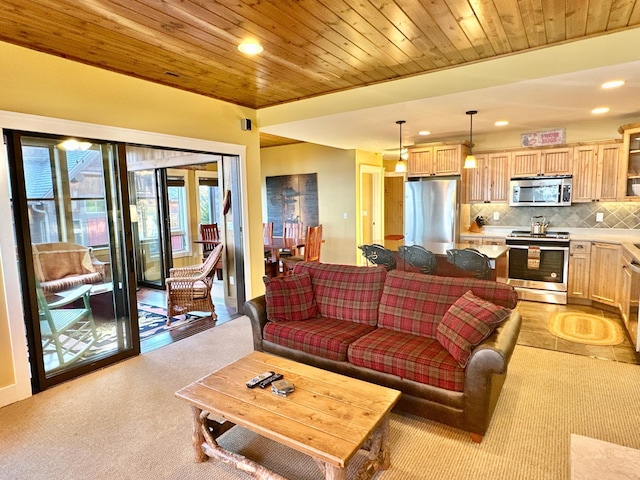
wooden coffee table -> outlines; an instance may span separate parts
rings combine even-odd
[[[365,450],[367,458],[357,475],[358,479],[370,478],[379,470],[387,469],[390,464],[388,444],[389,426],[389,412],[401,396],[401,392],[260,352],[253,352],[239,360],[179,390],[175,395],[191,404],[193,427],[193,443],[196,461],[203,462],[209,457],[219,459],[262,480],[286,480],[282,477],[240,454],[223,449],[216,440],[221,434],[238,425],[312,457],[329,480],[345,480],[348,462],[360,449]],[[286,397],[278,397],[269,389],[247,389],[245,382],[256,375],[271,370],[281,374],[295,385],[295,391]],[[209,418],[209,413],[222,418],[222,423]]]

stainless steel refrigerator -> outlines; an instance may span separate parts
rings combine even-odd
[[[439,178],[412,179],[405,182],[404,216],[405,245],[423,245],[431,242],[454,243],[459,241],[460,185],[460,177],[437,177]]]

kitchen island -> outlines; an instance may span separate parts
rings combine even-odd
[[[489,258],[491,267],[491,279],[500,282],[506,283],[508,276],[508,256],[509,247],[504,245],[474,245],[464,242],[454,243],[426,242],[420,245],[435,254],[437,262],[437,266],[436,275],[442,276],[465,277],[473,276],[473,274],[458,268],[448,262],[446,251],[453,248],[457,249],[474,248]],[[408,264],[396,253],[396,265],[398,269],[410,271],[419,271],[419,269]]]

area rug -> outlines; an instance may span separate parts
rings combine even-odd
[[[614,321],[601,316],[589,314],[581,312],[560,312],[551,317],[547,324],[547,328],[550,333],[556,337],[576,343],[600,346],[607,346],[618,345],[624,341],[624,333],[619,325]]]
[[[205,317],[210,316],[210,312],[191,312],[185,315],[174,316],[170,325],[166,326],[167,316],[166,308],[158,307],[142,303],[138,303],[138,319],[140,340],[143,341],[159,334],[183,327],[190,322]],[[112,322],[97,322],[96,328],[98,329],[99,341],[89,350],[95,353],[106,351],[113,349],[118,339],[114,323]]]

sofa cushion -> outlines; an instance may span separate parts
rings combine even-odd
[[[442,277],[395,270],[387,274],[383,292],[380,303],[379,326],[403,332],[430,338],[435,338],[437,328],[440,321],[451,305],[469,290],[475,295],[498,305],[511,309],[517,305],[517,294],[514,288],[509,285],[497,282],[470,278]]]
[[[378,329],[362,337],[351,344],[348,350],[348,359],[352,364],[395,375],[405,379],[449,390],[461,392],[464,388],[465,372],[444,347],[436,340],[383,328]]]
[[[317,306],[314,297],[311,283],[311,279],[307,271],[283,277],[277,277],[269,279],[265,277],[266,291],[265,295],[267,318],[271,321],[296,321],[308,319],[317,316]]]
[[[375,326],[378,320],[378,308],[387,272],[383,266],[369,267],[363,267],[348,265],[326,264],[314,262],[298,262],[294,268],[294,273],[308,272],[310,274],[313,290],[319,313],[322,317],[340,319]]]
[[[324,317],[306,320],[285,322],[268,322],[264,328],[264,339],[269,342],[332,360],[339,361],[347,361],[347,347],[355,340],[374,330],[375,327],[342,320],[325,318]]]
[[[436,339],[462,367],[465,367],[473,348],[490,335],[499,323],[506,319],[511,314],[510,310],[477,297],[469,290],[452,305],[445,314],[437,328]]]
[[[60,279],[40,282],[40,287],[45,294],[55,293],[71,289],[84,284],[100,283],[103,279],[102,273],[97,272],[92,273],[68,276]]]

